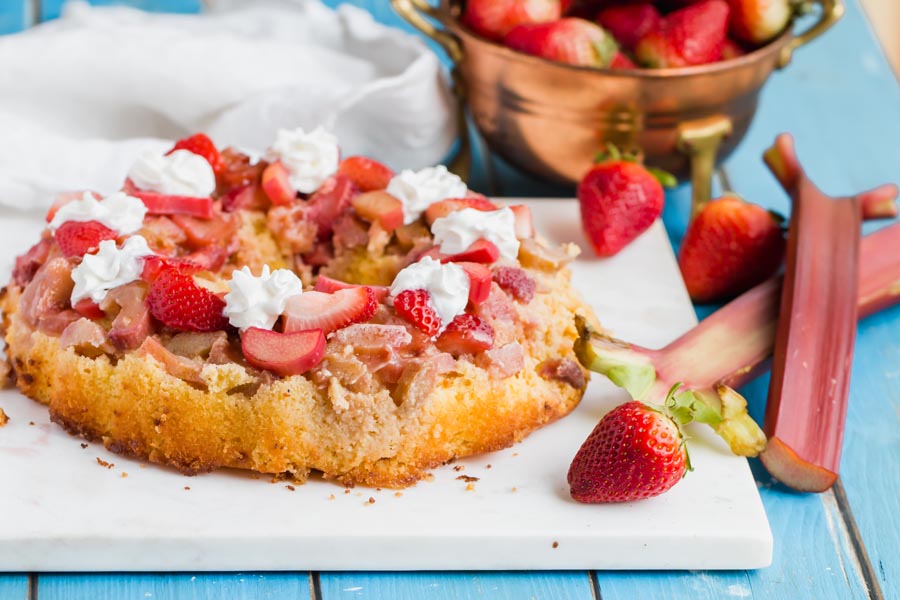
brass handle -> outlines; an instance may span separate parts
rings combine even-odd
[[[786,44],[782,49],[779,56],[777,65],[779,69],[788,65],[795,50],[804,45],[810,42],[824,33],[834,25],[837,21],[841,19],[845,11],[843,0],[816,0],[821,6],[821,13],[817,22],[805,31],[797,35]]]
[[[732,133],[732,123],[729,117],[722,115],[717,115],[712,117],[681,123],[678,128],[677,141],[679,150],[687,154],[690,159],[692,194],[691,221],[698,214],[705,204],[710,201],[712,192],[712,178],[717,152],[722,140]]]
[[[425,0],[391,0],[391,5],[395,11],[415,28],[442,46],[454,63],[459,63],[463,57],[462,45],[455,35],[432,24],[428,19],[437,19],[438,13],[437,9]]]

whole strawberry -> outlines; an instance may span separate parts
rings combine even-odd
[[[661,178],[668,184],[673,183],[670,175],[659,172],[652,172],[637,162],[622,158],[617,151],[612,151],[609,158],[598,163],[584,176],[577,189],[583,228],[590,243],[598,256],[613,256],[647,229],[661,215],[664,202],[664,193]]]
[[[730,20],[730,31],[735,38],[752,45],[761,45],[773,39],[787,27],[791,19],[793,12],[790,0],[728,0],[731,9]]]
[[[729,6],[725,0],[704,0],[673,12],[662,19],[658,27],[645,34],[635,45],[635,54],[639,63],[646,67],[659,68],[683,67],[711,63],[721,59],[723,47],[728,32]]]
[[[561,17],[562,8],[559,0],[468,0],[462,18],[462,22],[475,32],[485,37],[496,40],[502,40],[507,33],[518,25],[554,21]]]
[[[668,490],[681,480],[690,466],[680,427],[663,406],[651,406],[638,401],[631,401],[615,408],[603,417],[577,452],[570,466],[567,477],[572,498],[585,503],[627,502],[656,496]]]
[[[661,20],[660,14],[655,6],[649,2],[643,2],[638,4],[614,5],[603,9],[596,15],[596,21],[603,27],[610,32],[622,48],[630,51],[645,34],[659,27]]]
[[[695,302],[708,302],[726,299],[737,295],[775,274],[783,261],[785,245],[780,218],[761,207],[744,201],[733,194],[711,202],[704,207],[689,226],[682,243],[678,260],[688,292]]]
[[[594,23],[578,18],[565,18],[553,22],[518,26],[509,32],[503,40],[509,48],[557,62],[583,66],[605,67],[610,65],[618,51],[617,44],[610,34]]]

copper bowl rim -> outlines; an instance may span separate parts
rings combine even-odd
[[[509,48],[501,43],[484,37],[473,32],[448,10],[448,6],[444,0],[434,16],[440,22],[454,34],[464,40],[463,47],[465,48],[469,39],[488,46],[496,53],[503,56],[507,59],[525,64],[540,65],[574,73],[642,79],[667,79],[694,76],[736,70],[744,66],[761,62],[782,50],[795,37],[791,26],[787,27],[781,35],[765,45],[739,57],[695,66],[646,69],[613,69],[606,67],[596,67],[567,64],[523,53]]]

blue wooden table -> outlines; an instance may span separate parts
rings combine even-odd
[[[319,598],[440,599],[459,598],[611,600],[641,598],[768,598],[791,599],[900,598],[900,307],[867,319],[861,324],[855,357],[841,477],[834,489],[822,495],[798,495],[774,484],[757,462],[752,465],[775,538],[774,562],[770,568],[754,571],[716,572],[556,572],[374,573],[0,574],[0,600],[227,598]],[[824,38],[798,52],[790,69],[774,75],[764,91],[758,117],[744,142],[719,173],[719,182],[759,203],[787,213],[788,201],[761,164],[760,155],[781,130],[795,134],[801,158],[813,177],[827,193],[850,193],[900,179],[900,89],[856,1],[849,0],[846,18]],[[480,149],[472,186],[492,195],[572,195],[572,190],[553,187],[531,180]],[[58,15],[62,0],[0,0],[0,33],[11,33]],[[668,193],[664,221],[676,248],[683,234],[690,193],[684,185]],[[192,12],[200,9],[201,0],[132,0],[125,3],[147,9]],[[743,389],[755,417],[762,417],[768,381],[764,377]],[[408,29],[383,0],[357,0],[383,22]],[[697,307],[702,317],[710,308]]]

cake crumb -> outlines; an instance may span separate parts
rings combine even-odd
[[[435,478],[433,473],[427,473],[424,478],[425,481],[433,482]]]
[[[519,456],[519,453],[515,452],[511,454],[513,455],[511,456],[515,457]]]
[[[336,498],[334,494],[330,494],[329,499],[330,500],[335,500],[335,498]]]
[[[114,463],[111,463],[104,460],[99,457],[96,457],[96,460],[99,465],[108,469],[111,469],[115,467]]]
[[[491,469],[492,467],[492,465],[491,464],[487,464],[485,468],[487,469]]]
[[[403,495],[403,493],[398,491],[399,492],[395,492],[394,495],[396,497],[402,497]]]
[[[557,549],[559,545],[558,541],[553,541],[552,546],[552,548]]]
[[[462,465],[457,465],[453,467],[453,470],[457,472],[460,472],[466,468]]]
[[[366,502],[369,504],[374,504],[375,502],[375,501],[374,497],[369,497],[368,501]]]
[[[517,487],[512,487],[510,491],[514,493],[518,491]]]
[[[471,483],[471,482],[475,482],[480,480],[480,478],[478,477],[471,476],[465,475],[461,475],[456,478],[456,479]]]
[[[0,427],[4,426],[9,422],[9,418],[2,408],[0,408]]]
[[[191,490],[190,486],[184,486],[184,490],[189,491]]]
[[[89,446],[89,444],[87,443],[81,443],[80,445],[82,449],[87,449]]]
[[[144,463],[140,463],[139,466],[139,468],[144,469],[146,468],[146,465]]]
[[[35,422],[33,421],[29,421],[29,426],[35,426]]]
[[[351,493],[349,489],[345,489],[344,492],[345,496],[346,495]]]
[[[292,492],[296,490],[295,486],[289,484],[285,486],[287,490],[292,491]]]
[[[127,478],[128,477],[128,473],[123,471],[121,474],[122,479],[123,478]]]
[[[473,483],[468,483],[466,486],[465,490],[468,491],[475,491],[475,487]]]

